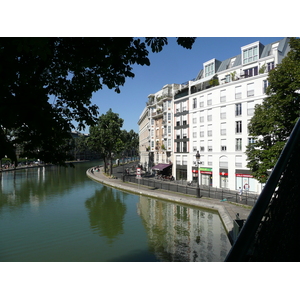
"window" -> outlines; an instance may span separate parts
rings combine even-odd
[[[242,121],[236,121],[236,133],[242,133]]]
[[[193,152],[196,152],[197,150],[197,143],[195,140],[193,143]]]
[[[200,140],[200,151],[204,151],[205,150],[204,145],[204,140]]]
[[[153,149],[154,145],[154,141],[151,141],[151,146]]]
[[[269,85],[269,81],[267,80],[263,80],[263,93],[266,93],[267,88]]]
[[[182,158],[182,165],[187,165],[187,155],[183,155]]]
[[[171,147],[171,139],[168,139],[167,144],[168,142],[168,147]]]
[[[212,144],[212,140],[208,140],[208,151],[212,151],[213,149]]]
[[[155,136],[154,135],[154,131],[155,130],[151,129],[151,137]]]
[[[212,121],[212,109],[209,109],[207,112],[207,121]]]
[[[241,99],[242,97],[242,90],[241,86],[237,86],[236,88],[235,86],[235,99]]]
[[[185,116],[182,116],[183,125],[187,125],[187,115],[183,115]]]
[[[204,122],[204,111],[200,111],[200,122]]]
[[[204,125],[200,126],[200,137],[204,137],[204,126],[202,126]]]
[[[212,136],[212,125],[210,125],[212,124],[208,125],[207,129],[208,128],[207,134],[208,136]]]
[[[181,165],[181,156],[180,155],[176,155],[176,163],[177,165]],[[178,150],[177,152],[179,152]]]
[[[229,83],[231,80],[231,75],[229,74],[225,76],[225,83]]]
[[[254,47],[249,48],[243,51],[243,64],[245,64],[258,60],[258,46],[254,46]]]
[[[221,139],[221,151],[227,151],[227,140],[225,139]]]
[[[168,126],[168,134],[171,134],[171,126]]]
[[[187,104],[185,100],[183,103],[182,101],[182,111],[186,111],[187,109]]]
[[[199,107],[204,107],[204,96],[200,96]]]
[[[197,138],[197,132],[194,131],[193,134],[193,138]]]
[[[176,139],[180,139],[181,138],[180,129],[177,129],[176,132]]]
[[[269,72],[271,70],[274,69],[274,60],[273,62],[267,63],[267,68]]]
[[[255,138],[251,137],[249,137],[248,140],[248,145],[252,145],[251,144],[255,143]]]
[[[236,151],[241,151],[242,149],[242,139],[241,138],[237,138],[236,141]]]
[[[176,152],[180,152],[180,144],[178,141],[176,144]]]
[[[176,103],[175,105],[176,113],[179,112],[180,112],[180,103]]]
[[[226,102],[226,90],[221,90],[220,93],[220,102]]]
[[[251,83],[247,84],[247,97],[255,96],[254,95],[254,83]]]
[[[242,165],[242,156],[241,155],[237,155],[235,158],[235,167],[240,167],[241,169]]]
[[[194,109],[197,108],[197,100],[195,97],[193,100],[193,107]]]
[[[254,101],[249,101],[251,102],[247,102],[247,115],[249,116],[253,116],[254,114]]]
[[[220,106],[220,119],[226,119],[226,106],[222,106],[221,108]]]
[[[221,123],[220,126],[220,134],[222,135],[226,135],[226,123]]]
[[[180,116],[179,116],[177,117],[176,118],[176,126],[180,126]]]
[[[215,62],[211,63],[205,66],[205,77],[206,77],[210,76],[214,74],[214,63]]]
[[[238,116],[242,115],[242,103],[239,103],[235,105],[235,115]]]
[[[207,104],[208,106],[212,105],[212,93],[211,93],[207,95]]]
[[[171,119],[171,113],[168,113],[168,121],[172,120]]]
[[[182,134],[184,139],[187,138],[187,128],[183,129],[182,130]]]
[[[185,152],[187,152],[187,142],[183,142],[183,147],[182,151]]]
[[[194,124],[198,123],[197,122],[197,118],[195,117],[193,117],[192,122]]]
[[[244,77],[246,78],[258,75],[258,68],[257,66],[255,67],[244,70]]]
[[[209,166],[212,166],[212,159],[213,161],[212,155],[208,155],[208,161],[207,162]]]

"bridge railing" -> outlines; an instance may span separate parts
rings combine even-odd
[[[300,228],[300,182],[299,178],[300,164],[300,119],[299,119],[292,132],[271,174],[267,182],[242,229],[225,260],[226,262],[235,261],[298,261],[300,254],[300,236],[299,232]]]

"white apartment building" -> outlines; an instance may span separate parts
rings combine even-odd
[[[147,105],[149,121],[149,150],[148,159],[151,165],[172,162],[172,175],[178,180],[199,181],[201,185],[237,190],[241,187],[250,192],[260,193],[263,186],[256,181],[247,167],[246,146],[253,142],[253,138],[248,133],[248,124],[254,113],[255,105],[262,103],[268,83],[268,74],[286,55],[289,50],[288,37],[264,46],[258,40],[248,45],[241,45],[240,52],[235,56],[222,61],[212,59],[203,63],[203,67],[194,80],[181,84],[166,85],[159,92],[149,95]],[[200,155],[200,165],[196,160],[197,150]]]
[[[176,169],[185,167],[187,171],[187,180],[198,180],[198,174],[200,170],[200,184],[223,188],[236,189],[240,187],[252,192],[261,193],[262,186],[252,176],[250,171],[246,166],[246,146],[254,140],[248,133],[248,124],[254,113],[254,106],[262,102],[265,96],[265,91],[268,84],[268,72],[276,66],[289,51],[288,37],[265,46],[258,41],[241,47],[241,51],[237,56],[221,61],[214,59],[203,63],[203,69],[199,73],[195,81],[190,81],[188,85],[188,95],[175,99],[174,103],[175,109],[178,102],[189,102],[185,105],[189,110],[185,128],[174,127],[174,131],[178,131],[183,139],[186,137],[185,148],[176,148]],[[200,154],[200,165],[196,161],[196,154],[198,150]],[[175,115],[175,120],[179,116]]]
[[[139,119],[138,123],[139,127],[139,147],[140,163],[141,163],[144,170],[148,170],[149,162],[149,148],[150,144],[149,121],[149,114],[148,107],[146,106],[140,116]]]
[[[155,93],[148,96],[148,100],[145,108],[138,121],[140,134],[140,152],[141,158],[140,160],[143,165],[147,166],[147,170],[151,171],[153,166],[160,164],[171,165],[173,164],[173,98],[174,92],[178,90],[181,86],[177,84],[167,84],[162,89]],[[145,139],[145,128],[148,128],[148,140]],[[144,119],[147,114],[148,120],[147,126],[145,119]],[[146,149],[146,152],[143,150]]]

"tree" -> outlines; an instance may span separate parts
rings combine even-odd
[[[264,183],[268,179],[269,171],[273,169],[290,134],[300,115],[300,99],[299,95],[300,85],[300,40],[295,38],[291,38],[289,43],[291,48],[287,55],[275,69],[270,71],[268,79],[269,83],[266,93],[269,96],[264,100],[262,104],[255,106],[255,113],[249,124],[249,135],[255,137],[255,142],[249,145],[246,151],[248,163],[247,165],[251,170],[254,176],[259,182]]]
[[[128,156],[136,155],[138,153],[139,139],[139,135],[135,132],[132,130],[131,130],[128,132],[127,130],[123,130],[122,133],[123,148],[122,151]]]
[[[167,43],[167,38],[146,38],[144,42],[138,38],[124,37],[120,38],[0,38],[0,128],[0,157],[8,155],[15,159],[14,155],[16,144],[22,144],[23,150],[23,156],[33,156],[47,162],[63,164],[70,150],[67,141],[70,137],[71,129],[83,130],[86,125],[94,125],[98,114],[98,107],[91,102],[92,94],[100,89],[105,85],[119,93],[127,78],[133,78],[132,64],[149,65],[147,45],[154,52],[160,52]],[[177,38],[178,44],[189,49],[194,42],[195,38]],[[9,140],[6,136],[6,130],[17,132],[13,141]],[[73,126],[73,121],[78,123],[78,127]]]
[[[112,174],[112,161],[114,154],[119,153],[123,146],[123,143],[121,137],[122,133],[121,128],[123,125],[123,119],[119,118],[119,115],[115,113],[110,109],[107,113],[100,116],[96,125],[90,127],[90,135],[88,139],[88,144],[91,149],[103,155],[104,159],[104,172],[107,173],[107,165],[110,161],[110,174]]]

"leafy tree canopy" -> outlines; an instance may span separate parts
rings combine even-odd
[[[300,40],[292,37],[289,44],[291,49],[281,63],[277,65],[275,69],[271,70],[268,77],[269,85],[266,92],[267,97],[262,104],[256,106],[254,115],[249,124],[249,135],[255,137],[255,142],[249,145],[246,152],[248,161],[247,166],[251,169],[254,176],[262,183],[266,182],[270,171],[274,167],[289,136],[300,115],[300,99],[299,95],[300,87]]]
[[[133,78],[132,65],[136,64],[150,66],[147,47],[150,47],[153,52],[160,52],[167,43],[167,38],[147,38],[143,41],[138,38],[53,38],[0,38],[0,158],[6,155],[15,160],[16,145],[21,145],[23,150],[23,156],[36,157],[46,162],[59,163],[63,164],[68,158],[66,154],[71,146],[65,141],[69,139],[69,132],[74,129],[73,120],[79,124],[76,129],[80,130],[95,123],[99,108],[91,103],[92,93],[101,89],[105,85],[119,93],[127,78]],[[186,48],[191,48],[195,38],[177,38],[178,44]],[[13,140],[6,133],[14,131]]]
[[[90,126],[90,135],[88,139],[88,144],[91,149],[103,155],[105,164],[105,173],[108,161],[110,161],[110,171],[112,175],[112,161],[113,155],[121,151],[123,146],[122,137],[122,132],[121,128],[123,125],[123,119],[119,118],[119,115],[115,113],[110,109],[106,114],[102,114],[99,118],[96,125]]]

